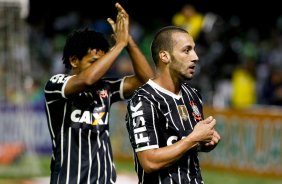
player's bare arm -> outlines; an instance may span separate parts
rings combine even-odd
[[[133,68],[135,73],[133,76],[129,76],[125,79],[123,91],[124,91],[124,96],[127,97],[131,96],[135,89],[146,82],[151,78],[153,78],[154,73],[151,66],[150,67],[149,63],[136,44],[132,37],[130,36],[128,45],[126,48],[132,61]]]
[[[133,36],[129,35],[128,44],[126,48],[130,57],[131,58],[134,71],[135,74],[131,76],[127,76],[124,82],[123,92],[125,97],[127,97],[131,96],[135,89],[146,82],[151,78],[153,77],[153,73],[154,73],[146,58],[140,50],[136,43],[132,37]],[[127,21],[129,21],[129,17],[125,9],[118,3],[116,3],[116,7],[118,11],[118,15],[122,17]],[[109,22],[113,30],[115,31],[117,25],[114,22],[111,18],[108,18],[108,22]]]
[[[194,128],[193,132],[186,137],[175,143],[171,145],[165,147],[137,152],[137,155],[140,162],[145,172],[150,173],[169,166],[175,162],[179,159],[189,150],[193,148],[198,146],[199,144],[205,142],[203,143],[211,142],[213,138],[214,132],[214,127],[216,123],[216,120],[211,117],[208,118],[198,123]]]
[[[80,61],[76,57],[70,58],[71,66],[76,70],[76,75],[71,78],[68,82],[65,88],[65,95],[68,96],[78,93],[82,91],[86,88],[96,83],[100,78],[104,76],[109,69],[122,51],[127,45],[129,36],[128,35],[128,22],[126,17],[122,16],[118,13],[116,20],[115,26],[115,30],[114,35],[116,42],[112,49],[106,53],[101,53],[101,51],[93,50],[89,50],[89,53]]]

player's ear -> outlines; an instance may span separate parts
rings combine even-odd
[[[166,64],[170,63],[171,60],[170,55],[167,51],[162,50],[162,51],[159,52],[159,56],[161,61]]]
[[[74,68],[78,67],[79,59],[78,61],[77,57],[73,56],[72,55],[69,59],[71,66]]]

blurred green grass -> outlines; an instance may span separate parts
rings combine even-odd
[[[49,177],[50,170],[49,169],[50,160],[50,156],[46,155],[48,156],[43,156],[23,157],[15,163],[9,166],[0,165],[0,184],[21,184],[24,180],[32,178],[45,177]],[[273,178],[265,177],[258,175],[245,175],[238,173],[224,171],[220,171],[202,168],[202,174],[206,184],[282,184],[282,178]],[[133,160],[127,161],[129,160],[115,160],[116,166],[118,173],[126,173],[130,175],[135,175]],[[32,170],[37,170],[37,172],[27,172]]]

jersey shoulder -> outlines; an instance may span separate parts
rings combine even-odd
[[[152,88],[149,84],[145,84],[136,89],[132,96],[130,100],[134,100],[132,101],[137,100],[142,98],[151,99],[152,99],[152,95],[153,93]]]
[[[57,74],[52,76],[51,76],[49,80],[46,82],[45,86],[45,90],[57,90],[61,88],[66,82],[66,81],[73,76],[66,74]]]

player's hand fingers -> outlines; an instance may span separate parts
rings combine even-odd
[[[116,30],[116,25],[114,21],[110,18],[107,19],[107,20],[110,25],[111,25],[113,32],[117,31]]]
[[[218,141],[219,142],[221,138],[221,137],[217,131],[215,129],[214,134],[214,136]]]
[[[120,13],[127,17],[128,15],[124,8],[118,3],[115,4],[115,5],[119,13]]]

